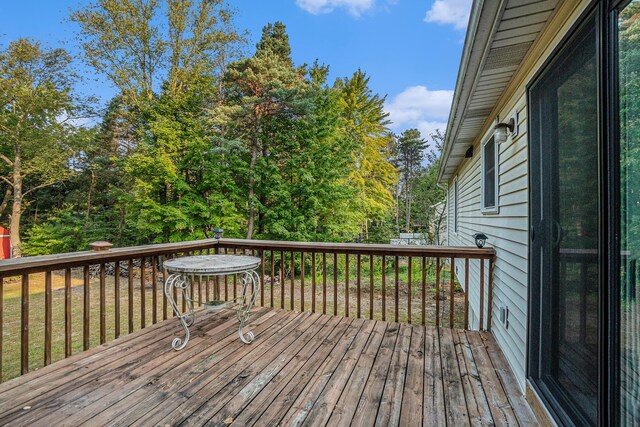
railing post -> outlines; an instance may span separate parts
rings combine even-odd
[[[21,374],[29,373],[29,278],[28,274],[22,274],[21,293]]]
[[[449,292],[450,304],[450,312],[449,327],[453,329],[454,323],[454,292],[455,288],[454,287],[455,265],[455,259],[456,258],[452,257],[450,263],[450,288]]]
[[[285,299],[285,275],[284,271],[285,267],[285,252],[281,250],[280,255],[280,278],[281,300],[281,309],[284,309]],[[226,293],[226,285],[225,287],[225,295]]]
[[[72,340],[71,323],[71,269],[67,268],[65,271],[65,333],[65,357],[69,357],[72,353],[72,347],[71,338]]]
[[[357,254],[356,260],[357,264],[357,269],[356,267],[357,275],[356,285],[357,287],[357,297],[356,306],[357,318],[361,318],[361,254]]]
[[[345,307],[344,309],[345,317],[349,317],[349,310],[350,306],[349,295],[349,254],[345,252],[345,272],[344,276],[345,284]]]
[[[484,321],[484,279],[485,261],[482,257],[480,260],[480,290],[479,301],[480,305],[479,322],[479,330],[485,330]]]
[[[382,320],[385,321],[386,319],[386,257],[384,254],[382,257],[382,273],[381,278],[382,300]]]
[[[106,280],[105,263],[100,264],[99,281],[99,296],[100,300],[99,302],[99,306],[100,344],[104,344],[106,341]]]
[[[488,281],[489,279],[488,288],[488,302],[487,323],[487,331],[491,331],[492,324],[493,292],[493,258],[489,258],[489,274]]]
[[[311,265],[312,295],[312,299],[311,303],[312,307],[312,313],[316,313],[316,253],[312,251],[311,256],[311,261],[312,259]]]
[[[369,303],[370,309],[369,319],[373,321],[374,315],[374,256],[372,253],[369,257],[370,279],[370,290],[369,288],[370,295],[370,299]]]
[[[45,347],[44,360],[45,367],[51,363],[52,332],[52,274],[50,270],[45,273],[45,339],[44,345]]]
[[[115,313],[115,338],[118,338],[120,335],[120,264],[117,260],[114,265],[114,293],[115,305],[114,309]]]
[[[464,330],[468,329],[469,304],[469,299],[468,301],[469,293],[469,258],[465,258],[465,281],[464,304]]]
[[[133,300],[134,296],[134,286],[133,265],[133,261],[131,258],[128,263],[128,327],[129,333],[132,333],[134,328],[133,314],[134,308],[134,304]]]
[[[290,288],[290,310],[294,310],[295,288],[295,256],[293,251],[291,251],[290,254],[290,265],[291,269]],[[235,286],[234,287],[234,291],[236,291],[235,290]],[[236,293],[234,292],[234,297]]]
[[[274,252],[272,249],[270,252],[270,264],[271,270],[270,291],[270,305],[273,309],[274,305],[274,293],[275,271],[275,257]]]
[[[407,283],[408,290],[407,301],[407,321],[410,325],[412,322],[412,310],[411,306],[412,288],[412,258],[410,255],[407,259],[408,268]]]
[[[153,324],[157,323],[157,256],[153,256],[152,259],[152,318],[152,322]],[[199,291],[200,289],[200,282],[199,283]],[[201,296],[199,292],[199,299]],[[199,279],[200,280],[200,276]]]
[[[323,299],[322,303],[323,307],[322,312],[324,314],[326,314],[327,298],[327,282],[326,261],[326,252],[322,252],[322,259],[323,281]]]
[[[399,257],[395,255],[394,264],[394,270],[395,276],[394,274],[395,286],[395,295],[394,320],[396,323],[399,322]]]
[[[83,310],[83,349],[85,350],[89,349],[90,345],[90,283],[89,266],[85,265],[83,272],[84,293]]]
[[[265,307],[264,298],[264,292],[265,270],[265,265],[266,259],[264,250],[261,250],[261,265],[260,288],[260,303],[261,307]],[[208,294],[209,286],[208,288],[209,280],[207,275],[207,300],[209,300],[209,296]]]
[[[141,259],[140,273],[141,273],[140,283],[141,291],[141,303],[140,307],[141,317],[141,329],[144,329],[146,325],[146,286],[145,282],[146,280],[145,275],[146,277],[145,264],[145,259],[143,256]],[[191,296],[193,299],[193,282],[194,281],[190,280],[191,286]]]
[[[337,293],[338,261],[337,252],[334,252],[333,255],[333,290],[333,315],[336,316],[337,314],[337,302],[338,300]]]
[[[301,257],[301,263],[300,284],[301,296],[300,303],[300,312],[304,312],[304,286],[305,264],[305,255],[304,251],[300,251]]]
[[[436,310],[435,317],[436,315],[435,324],[437,328],[440,324],[440,269],[441,262],[440,257],[436,257],[436,277],[435,292],[436,306]]]
[[[421,260],[422,277],[421,284],[422,291],[421,298],[422,299],[421,304],[421,322],[423,326],[426,324],[426,257],[423,256]]]

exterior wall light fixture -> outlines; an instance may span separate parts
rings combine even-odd
[[[214,239],[218,240],[222,237],[224,230],[220,228],[215,228],[213,231],[214,235]]]
[[[475,240],[476,246],[479,248],[483,248],[488,238],[485,234],[481,233],[475,233],[473,236]]]
[[[499,144],[506,142],[508,137],[509,133],[513,133],[515,129],[515,119],[511,118],[507,123],[499,123],[495,125],[494,130],[494,134],[495,142]]]

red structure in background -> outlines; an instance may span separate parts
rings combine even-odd
[[[0,259],[10,259],[12,254],[11,251],[10,234],[9,230],[1,226],[0,227]]]

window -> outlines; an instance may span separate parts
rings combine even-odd
[[[497,201],[498,185],[497,175],[498,153],[494,137],[492,137],[483,145],[481,150],[482,156],[481,162],[482,164],[482,186],[481,209],[483,213],[497,213]]]
[[[457,177],[454,181],[453,190],[453,225],[454,233],[458,233],[458,180]]]

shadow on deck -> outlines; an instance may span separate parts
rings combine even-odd
[[[102,425],[148,425],[205,424],[249,426],[278,425],[460,425],[536,425],[535,420],[503,356],[490,334],[460,330],[419,326],[259,308],[254,309],[247,330],[253,330],[257,337],[251,345],[244,345],[238,340],[235,312],[228,310],[215,314],[200,310],[187,347],[178,353],[170,348],[171,340],[182,331],[176,320],[172,319],[74,356],[0,385],[0,425]]]

